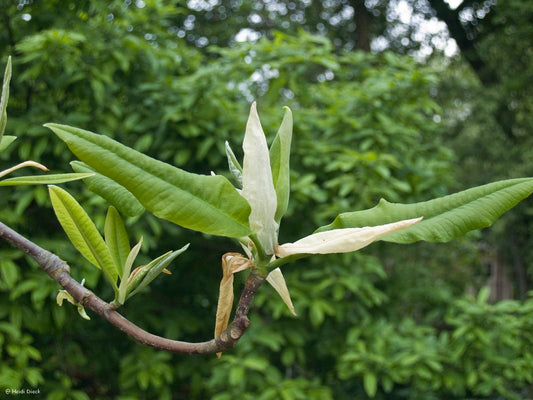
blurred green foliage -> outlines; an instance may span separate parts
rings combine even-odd
[[[444,134],[454,121],[468,126],[460,107],[452,108],[453,96],[438,101],[447,106],[441,110],[432,93],[476,87],[474,80],[463,78],[462,67],[447,69],[422,66],[406,56],[337,51],[329,40],[300,31],[296,36],[279,33],[251,44],[198,49],[182,38],[173,24],[188,15],[181,3],[154,0],[139,2],[54,1],[6,4],[1,11],[6,29],[0,32],[1,65],[11,53],[14,63],[6,133],[20,138],[1,154],[0,162],[33,159],[60,173],[67,171],[71,156],[63,144],[41,125],[47,122],[64,123],[106,134],[149,155],[198,173],[226,173],[224,141],[228,140],[238,156],[250,101],[257,98],[265,132],[272,140],[286,104],[293,110],[295,122],[292,161],[292,191],[288,214],[282,222],[282,243],[308,234],[341,212],[370,207],[383,197],[390,201],[418,201],[445,194],[450,187],[468,187],[476,178],[467,179],[473,165],[485,166],[484,156],[466,164],[459,185],[456,181],[455,154],[480,146],[465,129],[457,143]],[[100,319],[81,320],[75,308],[54,304],[59,287],[18,251],[0,243],[0,388],[37,387],[45,399],[344,399],[468,399],[532,398],[533,356],[531,339],[532,299],[488,304],[484,290],[476,297],[463,295],[468,287],[476,289],[484,283],[484,269],[475,235],[452,244],[401,246],[375,244],[366,254],[323,256],[295,263],[284,270],[299,318],[292,317],[273,289],[263,286],[254,302],[249,330],[234,350],[224,354],[221,359],[172,355],[138,345]],[[151,290],[133,298],[123,312],[141,327],[173,339],[201,341],[212,337],[220,270],[220,255],[237,249],[227,240],[209,240],[146,215],[126,221],[132,241],[144,236],[145,260],[188,241],[192,245],[172,268],[173,276],[153,282]],[[69,262],[75,277],[109,301],[113,297],[100,275],[76,254],[56,222],[44,187],[1,189],[0,219]],[[105,215],[106,203],[76,182],[68,186],[91,215]],[[490,105],[472,94],[477,125],[468,125],[477,135],[489,131]],[[490,139],[480,143],[498,155]],[[486,103],[487,111],[476,113]]]

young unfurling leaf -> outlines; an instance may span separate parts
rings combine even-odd
[[[107,246],[94,224],[90,218],[78,202],[66,191],[56,186],[50,185],[49,190],[50,196],[55,213],[61,225],[72,243],[86,259],[102,271],[115,290],[117,290],[117,280],[119,273]]]
[[[148,264],[144,266],[136,268],[131,274],[127,282],[126,299],[132,297],[154,280],[161,272],[165,272],[165,270],[174,259],[184,252],[188,248],[189,244],[188,244],[178,250],[169,252],[153,260]]]
[[[273,181],[277,198],[277,206],[275,216],[275,221],[279,224],[288,207],[290,191],[290,150],[292,138],[293,120],[291,111],[288,107],[284,107],[285,114],[277,134],[271,146],[269,154]]]
[[[229,169],[238,186],[238,187],[242,188],[242,168],[235,156],[228,142],[226,140],[225,144],[226,154],[228,162]]]
[[[120,283],[117,300],[120,305],[124,304],[127,296],[127,291],[128,287],[127,283],[128,281],[127,277],[129,277],[133,263],[139,253],[143,240],[142,236],[138,243],[132,248],[127,257],[124,263],[123,270],[123,278]]]
[[[129,275],[129,270],[127,274],[123,272],[130,249],[129,239],[123,222],[117,210],[111,205],[106,216],[104,232],[105,232],[105,240],[118,271],[121,278],[126,279]]]

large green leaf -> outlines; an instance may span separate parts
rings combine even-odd
[[[279,223],[286,211],[288,206],[290,191],[290,151],[292,136],[293,122],[291,110],[285,106],[285,114],[278,132],[270,148],[270,160],[274,185],[277,198],[277,207],[275,217],[276,222]]]
[[[123,186],[135,196],[144,207],[159,217],[168,220],[184,227],[211,234],[232,237],[248,236],[251,232],[248,223],[250,208],[247,202],[224,176],[209,176],[190,173],[149,157],[117,142],[108,137],[65,125],[47,124],[61,139],[65,141],[73,153],[92,168]]]
[[[470,231],[490,226],[499,216],[533,193],[533,178],[520,178],[495,182],[429,201],[412,204],[400,204],[390,203],[382,199],[374,208],[362,211],[341,214],[329,225],[321,227],[316,231],[322,231],[341,228],[370,226],[374,226],[422,216],[422,221],[408,228],[383,236],[380,240],[399,243],[410,243],[422,240],[433,242],[445,242],[465,234]]]
[[[99,195],[111,204],[115,206],[123,215],[130,216],[137,216],[143,213],[145,209],[132,193],[111,179],[99,173],[94,169],[79,161],[74,161],[70,163],[74,171],[81,173],[93,173],[93,175],[85,179],[84,182],[91,191]]]
[[[81,254],[90,262],[98,268],[102,269],[103,273],[115,289],[117,289],[116,283],[119,274],[108,248],[99,232],[90,218],[78,202],[66,191],[56,186],[49,186],[50,197],[54,211],[61,225],[72,243]]]

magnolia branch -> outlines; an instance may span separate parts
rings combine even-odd
[[[193,354],[213,354],[233,348],[249,326],[250,322],[247,316],[251,303],[257,290],[265,280],[251,272],[247,279],[237,307],[234,319],[224,331],[217,337],[210,341],[195,343],[172,340],[152,334],[142,329],[118,313],[111,304],[106,302],[72,278],[69,265],[54,254],[40,247],[7,226],[0,222],[0,237],[4,239],[27,254],[37,262],[41,269],[57,282],[78,302],[85,307],[90,309],[104,318],[113,325],[140,343],[156,348],[176,353]]]

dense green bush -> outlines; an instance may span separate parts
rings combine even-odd
[[[271,139],[278,127],[283,105],[290,105],[295,117],[292,163],[292,202],[283,224],[283,242],[306,235],[341,212],[373,206],[381,196],[391,201],[418,201],[441,195],[453,184],[453,152],[441,142],[442,127],[436,121],[441,111],[430,94],[439,81],[439,76],[404,55],[336,52],[328,40],[303,33],[295,37],[280,33],[253,44],[242,43],[232,48],[210,48],[203,53],[187,45],[171,27],[181,8],[154,1],[141,8],[121,2],[99,5],[94,2],[49,2],[5,7],[13,29],[11,38],[2,33],[0,45],[15,57],[7,132],[20,138],[0,155],[0,161],[34,159],[62,172],[72,157],[42,123],[54,121],[101,132],[152,156],[199,173],[225,173],[224,140],[228,140],[236,151],[244,130],[246,111],[252,98],[258,100],[265,130]],[[530,339],[531,301],[487,304],[485,290],[475,298],[462,296],[480,262],[471,241],[455,243],[452,255],[408,254],[400,245],[386,252],[378,244],[370,250],[375,253],[326,256],[300,261],[284,270],[299,318],[293,318],[272,289],[263,287],[254,303],[252,325],[235,350],[224,354],[221,360],[173,355],[139,346],[95,316],[91,321],[80,320],[75,308],[55,305],[58,285],[42,273],[35,264],[5,244],[0,244],[0,388],[38,388],[45,399],[217,399],[236,398],[281,399],[347,399],[372,397],[386,399],[531,398],[533,352]],[[191,247],[167,279],[155,281],[152,290],[132,299],[124,311],[127,317],[149,330],[171,338],[195,340],[212,336],[220,269],[220,256],[231,249],[228,240],[206,242],[177,227],[145,215],[126,221],[132,238],[144,237],[148,250],[145,259],[190,241]],[[52,214],[45,187],[1,192],[0,219],[71,263],[74,276],[110,301],[112,293],[67,242]],[[106,203],[74,182],[69,187],[102,227]]]

